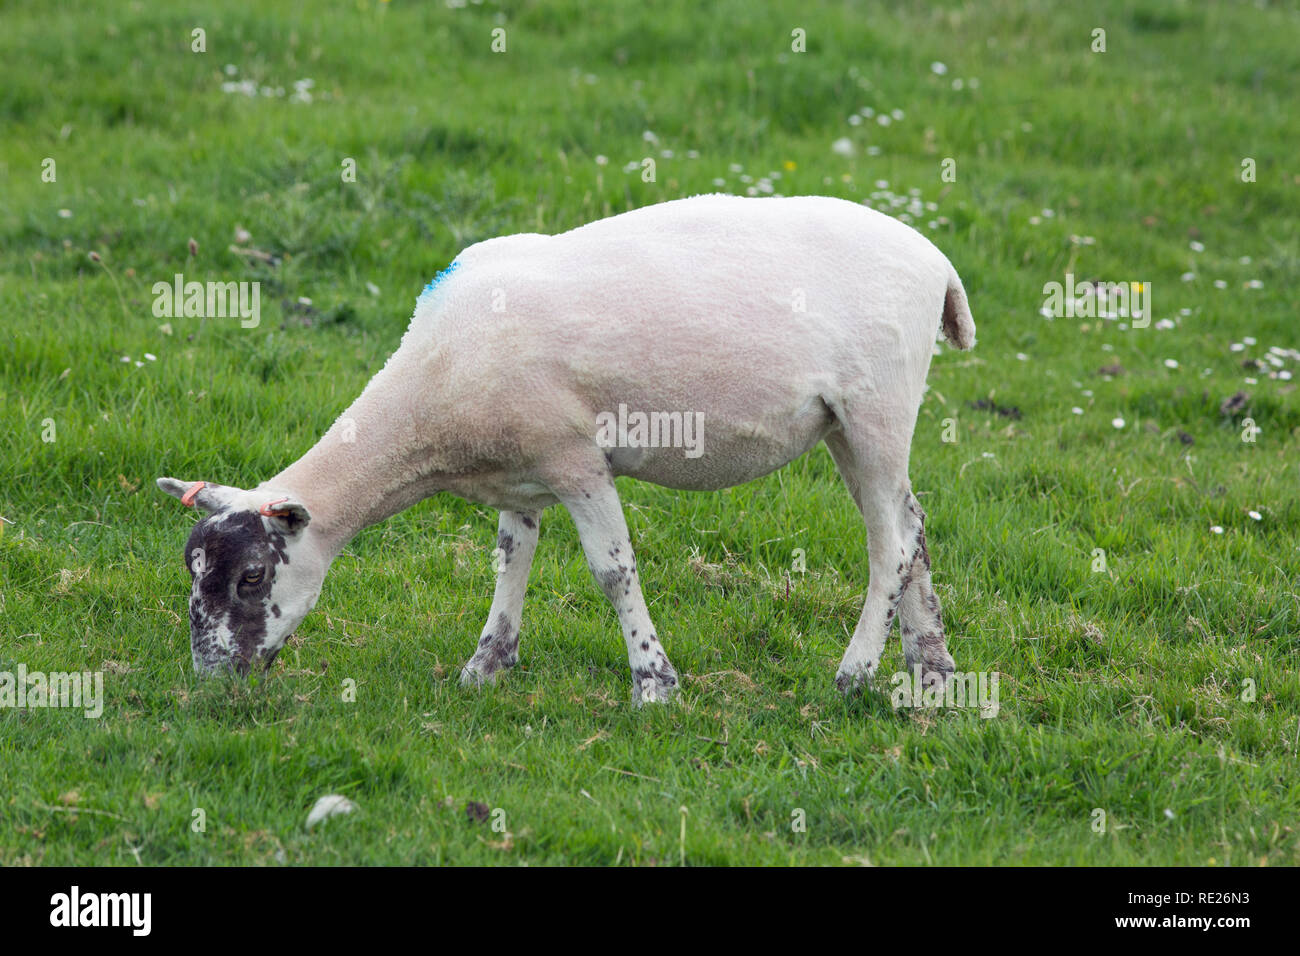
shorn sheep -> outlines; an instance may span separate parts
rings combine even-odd
[[[856,203],[825,197],[750,198],[710,195],[647,206],[556,235],[518,234],[483,241],[464,250],[422,293],[400,347],[314,447],[283,471],[253,489],[159,478],[159,488],[208,514],[193,527],[186,545],[193,664],[199,673],[269,664],[316,602],[330,563],[360,530],[444,491],[500,510],[496,591],[476,651],[461,672],[462,684],[483,684],[516,663],[524,594],[544,509],[560,502],[572,515],[593,576],[617,612],[630,660],[633,703],[667,700],[679,682],[648,612],[614,477],[627,476],[681,490],[717,490],[765,476],[825,441],[866,525],[870,571],[865,605],[837,672],[836,685],[847,694],[873,675],[896,614],[909,670],[919,666],[926,686],[942,686],[953,671],[931,578],[922,511],[907,477],[909,450],[937,333],[959,350],[973,347],[975,330],[960,278],[943,253],[909,226]]]

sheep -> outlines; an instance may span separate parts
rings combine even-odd
[[[960,279],[943,252],[905,224],[856,203],[827,197],[755,198],[707,195],[642,207],[556,235],[518,233],[468,246],[421,294],[399,348],[314,447],[278,474],[251,489],[159,477],[159,488],[208,514],[193,527],[186,546],[193,665],[200,674],[269,664],[316,602],[329,565],[358,532],[442,491],[499,509],[496,590],[476,650],[460,674],[463,685],[485,685],[517,662],[523,599],[544,509],[559,502],[572,516],[593,577],[618,613],[633,679],[632,703],[668,700],[679,682],[649,614],[614,478],[624,475],[679,490],[716,490],[758,479],[825,442],[867,529],[869,577],[864,606],[834,680],[849,695],[872,678],[896,614],[909,670],[919,667],[926,686],[942,686],[954,670],[931,577],[922,509],[910,487],[907,457],[938,333],[959,350],[973,347],[975,328]],[[648,441],[646,424],[656,416],[663,441]],[[697,432],[686,448],[686,423]]]

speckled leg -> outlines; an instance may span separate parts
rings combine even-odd
[[[493,556],[497,567],[496,587],[488,618],[475,653],[461,672],[461,684],[474,686],[495,682],[498,671],[516,665],[522,608],[529,574],[539,535],[539,515],[535,512],[518,512],[502,511],[500,516],[496,551]]]
[[[923,686],[943,687],[956,666],[946,646],[940,604],[931,582],[930,563],[924,527],[925,512],[909,491],[905,504],[905,532],[912,544],[912,554],[907,575],[908,580],[899,607],[899,619],[904,651],[909,672],[920,666]]]
[[[635,705],[668,700],[677,688],[678,678],[661,645],[645,604],[638,578],[636,561],[615,485],[607,470],[575,481],[565,481],[562,487],[552,486],[552,490],[573,516],[592,574],[616,610],[624,635],[633,679],[632,700]]]
[[[905,501],[911,499],[906,472],[906,449],[911,435],[895,436],[896,447],[859,452],[860,443],[853,443],[841,433],[829,435],[826,441],[842,477],[863,516],[868,531],[869,579],[865,603],[852,638],[837,671],[836,684],[841,693],[850,694],[874,677],[889,632],[906,588],[913,548],[904,526]]]

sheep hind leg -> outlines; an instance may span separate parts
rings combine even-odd
[[[869,578],[865,602],[853,635],[837,671],[836,685],[843,694],[851,694],[873,679],[891,627],[906,588],[912,553],[900,517],[901,505],[909,492],[906,471],[906,444],[900,456],[882,448],[870,455],[860,453],[853,442],[840,431],[827,436],[826,442],[839,471],[864,520],[868,536]]]
[[[930,563],[924,526],[925,512],[909,490],[905,504],[905,533],[913,548],[907,583],[899,607],[899,618],[904,652],[909,673],[914,673],[919,666],[922,687],[942,688],[955,670],[955,663],[946,646],[939,598],[932,587]]]

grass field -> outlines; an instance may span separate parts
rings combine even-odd
[[[0,36],[0,671],[102,671],[104,713],[0,706],[0,864],[1294,864],[1299,861],[1300,401],[1295,390],[1300,230],[1294,108],[1300,97],[1300,18],[1289,3],[970,4],[724,3],[182,3],[4,3]],[[975,352],[937,354],[913,445],[911,479],[928,513],[931,553],[958,669],[999,674],[1000,710],[894,708],[884,691],[844,701],[832,681],[866,589],[865,532],[824,448],[761,481],[717,494],[685,494],[620,479],[648,601],[684,686],[672,706],[635,710],[616,618],[591,579],[568,515],[548,511],[525,609],[520,668],[483,693],[456,686],[491,603],[495,514],[453,498],[437,497],[361,534],[336,563],[317,608],[266,676],[201,682],[191,672],[181,549],[194,516],[152,486],[159,474],[253,486],[306,451],[395,349],[422,286],[466,244],[509,231],[558,231],[629,208],[705,191],[840,195],[911,217],[961,271],[980,333]],[[261,282],[261,324],[154,316],[152,285],[186,279]],[[1043,285],[1086,280],[1151,283],[1154,323],[1043,316]],[[360,810],[307,830],[311,804],[328,793],[346,794]],[[896,635],[881,670],[904,667]]]

